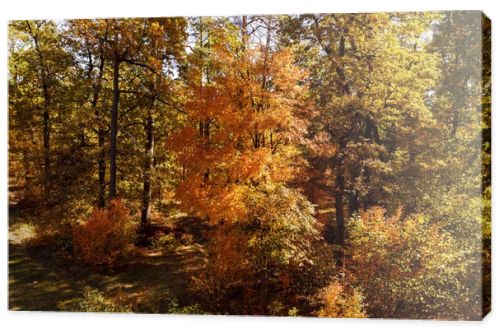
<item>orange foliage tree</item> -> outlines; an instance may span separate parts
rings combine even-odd
[[[170,137],[169,146],[176,154],[177,160],[183,169],[183,176],[177,190],[177,196],[184,210],[190,213],[207,219],[214,224],[221,221],[234,222],[246,216],[248,211],[242,199],[249,187],[265,182],[285,182],[292,178],[299,162],[297,144],[306,131],[306,118],[307,106],[304,98],[306,93],[306,87],[297,83],[304,78],[305,73],[293,65],[293,55],[287,49],[274,51],[259,45],[245,45],[237,36],[234,25],[225,22],[223,27],[213,26],[208,37],[199,33],[201,47],[190,55],[194,64],[187,73],[188,87],[185,126]]]
[[[187,72],[188,90],[185,126],[170,138],[169,146],[175,153],[183,174],[176,192],[182,209],[205,220],[210,224],[218,226],[209,248],[211,259],[209,267],[201,279],[202,289],[216,290],[215,295],[232,292],[254,301],[245,312],[272,312],[268,307],[272,301],[269,295],[272,286],[284,266],[301,264],[307,261],[309,242],[316,237],[313,206],[299,192],[285,185],[294,178],[302,163],[299,157],[300,145],[307,129],[306,115],[309,111],[306,98],[307,87],[300,83],[306,73],[293,65],[293,56],[289,49],[275,49],[271,47],[272,21],[261,19],[267,36],[265,45],[252,40],[252,36],[248,33],[247,18],[243,16],[240,27],[226,20],[206,22],[200,20],[198,27],[198,46],[191,55],[194,66]],[[210,35],[202,35],[210,24]]]

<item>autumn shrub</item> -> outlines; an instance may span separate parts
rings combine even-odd
[[[300,271],[311,264],[312,242],[318,238],[312,206],[299,191],[277,184],[269,184],[248,188],[245,197],[246,206],[250,209],[245,219],[232,224],[222,224],[212,232],[207,252],[208,262],[202,273],[193,278],[192,289],[205,300],[207,305],[211,306],[214,312],[222,312],[246,314],[263,314],[284,315],[288,314],[288,308],[279,305],[295,306],[290,298],[294,298],[298,288],[291,273]]]
[[[28,210],[22,214],[24,220],[32,222],[34,235],[27,242],[27,247],[49,249],[52,253],[60,257],[71,258],[73,251],[73,228],[82,218],[87,216],[91,213],[92,209],[91,205],[82,201],[71,199],[60,203],[54,204],[47,203],[43,206],[37,208],[35,212]]]
[[[366,318],[366,313],[364,309],[363,297],[360,291],[345,284],[343,285],[338,281],[334,281],[321,290],[318,297],[321,307],[315,314],[320,317],[345,318]]]
[[[43,227],[37,226],[34,229],[34,231],[33,236],[29,239],[27,241],[27,246],[31,248],[35,248],[48,247],[53,244],[54,236],[54,234],[50,231]]]
[[[401,211],[388,218],[385,209],[376,207],[352,218],[348,224],[350,236],[348,246],[348,256],[347,267],[351,271],[354,282],[361,290],[366,299],[367,310],[369,317],[422,318],[468,318],[480,313],[480,305],[471,304],[470,300],[476,303],[479,299],[474,298],[477,283],[470,279],[469,272],[475,266],[468,255],[452,237],[450,233],[445,230],[438,224],[431,224],[424,216],[415,215],[402,218]]]
[[[111,266],[121,257],[125,255],[132,249],[135,236],[135,225],[130,222],[129,211],[120,200],[115,200],[110,203],[109,208],[105,209],[95,209],[88,220],[84,223],[73,227],[73,249],[76,259],[81,262],[93,267]]]

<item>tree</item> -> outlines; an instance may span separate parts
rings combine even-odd
[[[214,264],[209,270],[213,278],[203,277],[202,281],[216,282],[224,275],[223,292],[232,291],[230,287],[242,287],[256,301],[247,312],[269,312],[269,284],[292,259],[297,263],[307,261],[309,244],[315,234],[311,204],[296,191],[286,187],[286,182],[292,179],[300,166],[298,146],[306,128],[307,103],[304,98],[305,87],[299,84],[304,74],[292,64],[292,55],[288,49],[273,49],[271,23],[268,19],[261,19],[266,23],[266,41],[264,45],[251,41],[250,24],[260,19],[242,17],[238,26],[226,20],[206,22],[198,21],[198,44],[191,55],[194,65],[187,74],[188,92],[185,126],[170,137],[169,146],[176,154],[177,160],[183,169],[183,177],[175,193],[183,209],[217,227],[218,232],[214,235],[211,258]],[[249,275],[258,282],[250,286],[236,276]],[[239,263],[236,267],[227,268],[226,261]]]
[[[199,50],[191,55],[195,64],[188,73],[188,100],[186,104],[186,125],[170,138],[169,147],[176,152],[178,162],[183,168],[183,178],[178,188],[178,197],[184,209],[215,224],[221,221],[232,222],[244,217],[246,209],[242,204],[243,188],[250,184],[256,185],[267,182],[284,182],[292,178],[294,169],[298,166],[296,145],[305,129],[305,121],[299,110],[304,90],[298,83],[302,75],[301,71],[290,63],[292,59],[289,51],[282,50],[266,55],[266,49],[244,47],[239,40],[231,24],[224,29],[214,28],[202,45],[210,44],[209,55],[202,55],[206,50]]]
[[[51,166],[54,136],[53,118],[57,116],[60,121],[63,111],[63,93],[66,82],[64,81],[70,58],[65,51],[59,38],[56,25],[50,21],[41,20],[37,21],[18,21],[10,26],[11,40],[11,54],[10,83],[12,115],[10,124],[14,134],[20,134],[22,138],[27,138],[23,123],[27,121],[37,126],[41,133],[43,149],[43,160],[34,167],[43,170],[43,174],[39,176],[44,190],[45,201],[50,202],[51,188],[51,180],[53,173]],[[25,167],[25,179],[28,183],[31,178],[29,155],[34,153],[24,151],[23,156]],[[38,133],[32,135],[38,137]]]
[[[424,98],[435,80],[435,57],[425,52],[424,46],[428,42],[421,37],[433,16],[415,14],[329,14],[325,15],[307,15],[286,19],[283,24],[282,35],[285,43],[294,43],[298,37],[305,41],[298,48],[298,52],[306,52],[307,57],[297,56],[297,61],[310,69],[311,89],[319,112],[310,128],[310,139],[309,159],[316,173],[320,173],[316,178],[320,185],[332,193],[335,205],[336,243],[343,247],[346,238],[345,217],[375,204],[386,198],[391,189],[385,181],[390,178],[394,168],[393,161],[403,152],[410,155],[422,136],[417,136],[433,122]]]
[[[98,151],[97,155],[98,165],[98,204],[100,208],[105,208],[106,174],[106,150],[105,146],[107,130],[106,127],[106,118],[103,111],[107,108],[106,101],[102,96],[106,93],[103,86],[104,84],[106,65],[105,42],[107,39],[108,30],[106,29],[100,31],[94,22],[89,20],[73,20],[68,22],[68,29],[66,36],[70,45],[72,46],[74,54],[77,55],[76,60],[80,62],[83,72],[76,80],[85,82],[88,88],[87,95],[83,103],[90,103],[90,109],[94,113],[95,119],[92,123],[97,123],[97,128],[93,128],[97,132],[98,140]]]
[[[208,249],[210,261],[203,272],[195,278],[194,285],[196,291],[203,294],[206,301],[217,312],[223,312],[253,314],[280,314],[293,306],[303,307],[291,297],[301,294],[301,290],[293,281],[292,271],[299,271],[311,264],[312,242],[319,238],[315,227],[314,210],[311,204],[297,191],[278,184],[268,184],[255,187],[249,186],[243,199],[249,210],[247,219],[238,223],[221,225],[213,232]],[[237,297],[236,304],[227,305],[223,302],[232,296]],[[283,310],[279,310],[276,305],[288,306]]]
[[[464,274],[461,279],[469,283],[475,294],[470,300],[480,299],[482,287],[479,268],[482,261],[485,273],[488,272],[488,236],[491,229],[491,217],[488,216],[490,173],[489,156],[489,118],[490,108],[488,96],[489,84],[488,63],[488,34],[483,31],[482,22],[486,22],[480,13],[457,12],[445,12],[442,19],[435,27],[433,41],[429,48],[440,55],[442,72],[441,79],[436,87],[436,96],[433,105],[433,111],[442,126],[441,137],[436,149],[446,163],[438,171],[439,179],[438,188],[428,192],[429,202],[425,202],[420,211],[427,213],[432,220],[446,222],[446,228],[462,246],[467,255],[463,263],[472,263],[477,269]],[[483,312],[487,312],[489,302],[487,298],[483,302]],[[470,308],[476,312],[477,305],[470,301]],[[483,283],[486,288],[489,284],[486,273]]]
[[[155,113],[161,112],[162,108],[169,111],[163,113],[162,117],[171,118],[175,116],[178,97],[173,95],[181,93],[175,88],[178,83],[174,82],[174,71],[178,65],[183,55],[183,46],[185,38],[185,25],[186,23],[184,19],[175,18],[171,19],[157,20],[152,23],[151,34],[154,38],[151,39],[146,59],[162,60],[161,63],[152,64],[143,75],[140,86],[136,88],[134,94],[138,95],[138,99],[145,99],[143,106],[146,110],[146,116],[143,122],[145,139],[144,148],[143,183],[141,218],[141,228],[146,231],[151,223],[152,177],[154,164],[155,122]],[[155,71],[151,72],[152,66],[156,66]],[[157,104],[162,104],[160,109]]]

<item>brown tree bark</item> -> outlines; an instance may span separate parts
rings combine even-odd
[[[50,114],[49,107],[50,109],[50,96],[48,92],[48,86],[45,84],[43,85],[44,97],[43,125],[43,136],[44,158],[44,188],[46,197],[47,199],[49,194],[50,172],[51,174],[50,165],[50,137],[51,133]]]
[[[151,174],[153,165],[154,153],[154,125],[153,112],[151,106],[148,110],[148,113],[146,121],[144,125],[145,134],[146,138],[145,147],[145,155],[143,175],[143,205],[141,215],[141,230],[147,230],[151,223],[151,199],[152,195],[151,188]]]
[[[105,202],[106,181],[105,177],[106,171],[106,164],[105,157],[106,159],[105,142],[105,132],[101,127],[98,131],[98,145],[99,149],[98,162],[98,180],[99,184],[98,205],[99,207],[104,208],[106,203]]]
[[[345,228],[344,205],[344,192],[345,184],[343,163],[344,163],[342,155],[347,144],[347,141],[345,137],[341,137],[339,141],[339,149],[340,155],[337,159],[335,185],[336,189],[334,197],[335,199],[336,216],[337,244],[343,248],[345,241]],[[341,89],[342,95],[346,96],[350,95],[350,88],[345,76],[345,69],[343,64],[337,66],[337,72],[341,81]],[[340,60],[345,56],[345,38],[343,34],[340,39],[339,54]],[[339,262],[343,256],[343,252],[341,250],[338,258]]]
[[[109,156],[110,162],[110,171],[109,194],[109,199],[112,200],[116,197],[117,190],[116,175],[117,167],[116,163],[117,147],[116,149],[117,141],[118,111],[120,94],[119,85],[119,71],[120,61],[119,57],[116,53],[113,58],[113,100],[111,110],[110,144]]]
[[[30,23],[26,22],[29,31],[34,43],[39,62],[40,69],[39,73],[40,77],[39,78],[42,88],[44,105],[43,103],[43,137],[44,159],[44,170],[43,183],[46,201],[48,199],[50,191],[49,192],[50,174],[51,173],[50,166],[50,147],[51,125],[50,118],[51,96],[49,90],[48,76],[48,71],[44,57],[39,42],[38,33],[32,30]]]
[[[337,244],[340,246],[344,246],[345,240],[345,228],[344,205],[344,179],[343,172],[337,171],[336,182],[336,189],[334,197],[335,201],[336,230],[337,240]]]
[[[97,131],[98,139],[98,185],[99,189],[98,194],[98,205],[101,209],[105,207],[105,197],[106,181],[105,176],[106,170],[105,161],[106,157],[105,144],[105,136],[106,136],[100,109],[98,105],[101,90],[104,71],[104,54],[102,46],[100,44],[100,49],[98,71],[96,79],[93,83],[93,95],[91,104],[98,122],[98,127]],[[89,53],[89,78],[92,74],[91,72],[94,66],[90,50]]]

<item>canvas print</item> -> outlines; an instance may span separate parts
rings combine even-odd
[[[8,50],[9,180],[9,309],[15,311],[133,312],[138,313],[471,320],[481,320],[490,310],[491,189],[490,151],[490,21],[480,11],[446,11],[438,12],[353,13],[211,17],[104,18],[10,21]]]

